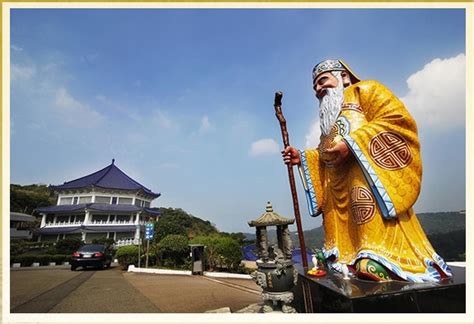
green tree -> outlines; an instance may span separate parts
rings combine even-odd
[[[239,266],[242,259],[241,245],[240,245],[238,240],[232,237],[228,236],[222,236],[218,238],[216,250],[220,257],[221,266],[224,265],[229,270],[236,270]]]
[[[205,251],[206,264],[210,272],[220,268],[225,268],[230,271],[238,269],[242,257],[241,246],[238,239],[234,238],[227,234],[214,234],[209,236],[197,236],[190,242],[193,244],[202,244],[205,246],[204,253]]]
[[[19,212],[28,214],[32,214],[36,208],[41,207],[49,206],[55,204],[57,198],[54,193],[50,188],[45,185],[35,185],[37,184],[23,186],[14,184],[10,184],[10,210],[15,212]]]
[[[161,264],[168,266],[178,267],[184,264],[186,259],[189,255],[189,242],[187,236],[176,234],[170,234],[165,237],[158,243],[157,248],[157,257]]]
[[[182,235],[189,238],[194,236],[206,234],[217,233],[217,229],[208,222],[191,215],[179,208],[175,209],[171,208],[160,208],[161,215],[155,225],[155,236],[154,241],[158,243],[165,237],[171,234]]]

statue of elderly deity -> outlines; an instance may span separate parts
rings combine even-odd
[[[316,216],[322,213],[325,234],[324,257],[332,269],[341,272],[346,265],[357,277],[376,281],[401,280],[413,282],[438,281],[452,276],[451,271],[442,258],[437,254],[428,240],[412,208],[420,192],[422,167],[416,123],[403,104],[393,93],[379,82],[371,80],[361,81],[342,60],[326,60],[316,65],[313,70],[313,87],[320,104],[321,139],[317,149],[299,150],[289,146],[282,152],[285,163],[299,166],[311,215]]]

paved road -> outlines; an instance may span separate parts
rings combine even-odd
[[[118,266],[107,270],[81,270],[72,272],[67,268],[54,267],[12,270],[10,283],[11,289],[11,313],[192,313],[199,313],[228,306],[232,311],[236,311],[261,300],[259,287],[252,280],[210,278],[199,276],[177,276],[144,274],[123,272]]]

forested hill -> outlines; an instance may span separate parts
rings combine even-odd
[[[445,233],[460,230],[465,230],[465,211],[460,212],[446,212],[428,213],[424,213],[416,214],[421,223],[423,228],[428,235],[433,234]]]

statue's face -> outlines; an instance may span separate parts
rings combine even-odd
[[[326,93],[325,89],[332,88],[337,88],[339,80],[329,71],[321,74],[317,77],[313,85],[314,90],[318,99],[321,99]],[[342,79],[344,88],[351,85],[350,75],[346,71],[342,71],[341,74]]]
[[[313,85],[313,88],[315,92],[318,99],[320,99],[326,95],[326,91],[325,90],[329,88],[336,88],[338,84],[338,79],[329,71],[321,74],[317,77]]]

